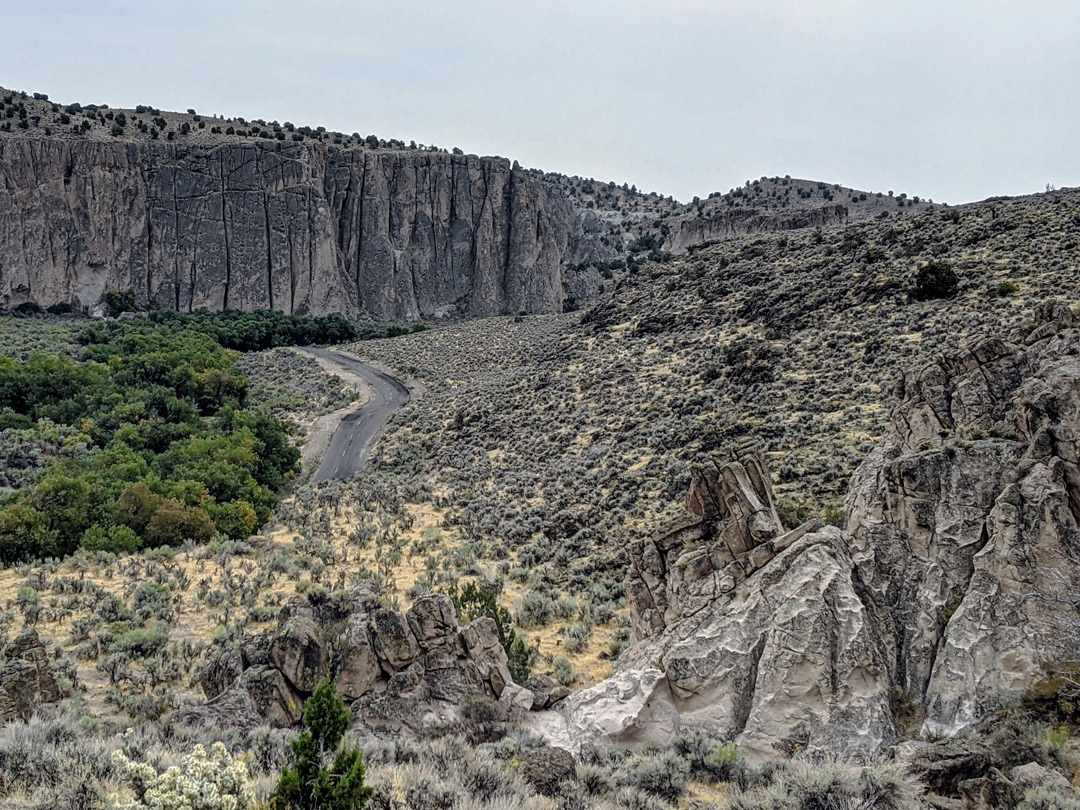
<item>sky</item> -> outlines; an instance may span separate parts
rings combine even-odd
[[[1080,2],[1076,0],[462,0],[290,0],[184,0],[40,0],[8,4],[0,63],[0,87],[46,93],[55,101],[153,107],[296,123],[514,158],[524,166],[631,184],[685,201],[762,176],[785,175],[956,203],[1080,184]]]

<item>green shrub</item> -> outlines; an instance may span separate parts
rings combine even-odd
[[[133,657],[144,658],[150,657],[164,648],[168,642],[168,633],[166,625],[160,624],[150,628],[138,628],[129,630],[118,635],[111,645],[111,650],[115,652],[127,653]]]
[[[627,760],[620,769],[617,778],[620,784],[637,789],[672,804],[676,804],[685,791],[690,768],[685,761],[672,752],[653,755],[641,755]]]
[[[455,606],[459,619],[466,623],[485,616],[494,620],[500,643],[506,653],[508,661],[508,668],[515,683],[522,683],[530,677],[529,655],[525,644],[512,627],[512,617],[509,610],[497,604],[497,595],[494,590],[488,587],[469,582],[459,592],[455,587],[449,595]]]
[[[996,293],[998,297],[1007,297],[1015,294],[1019,289],[1018,285],[1011,281],[1005,280],[996,286]]]
[[[918,271],[913,295],[918,300],[922,301],[952,297],[957,293],[959,279],[951,264],[947,261],[935,260],[921,267]]]
[[[292,746],[292,763],[284,768],[272,800],[277,810],[362,810],[370,800],[373,790],[364,785],[365,770],[361,751],[355,748],[339,748],[349,723],[349,713],[335,690],[333,681],[327,678],[320,683],[307,703],[303,718],[304,729]],[[334,758],[330,768],[323,767],[323,761],[333,754]]]
[[[80,542],[82,547],[95,551],[104,551],[115,554],[126,554],[133,553],[141,549],[142,545],[141,538],[130,528],[124,525],[106,526],[96,524],[85,531]]]
[[[529,591],[521,601],[517,617],[518,623],[523,627],[530,628],[541,627],[549,623],[555,614],[556,606],[553,599],[546,594],[536,591]]]
[[[705,770],[715,781],[724,782],[744,781],[746,767],[741,754],[733,741],[728,742],[715,748],[706,756],[704,763]]]
[[[1080,676],[1080,666],[1073,664],[1059,664],[1048,662],[1044,664],[1045,675],[1033,683],[1027,690],[1022,699],[1022,706],[1038,718],[1056,726],[1061,724],[1080,725],[1080,688],[1076,685]]]
[[[556,657],[553,662],[554,670],[554,678],[560,685],[568,687],[572,686],[577,680],[577,676],[569,659],[564,657]]]
[[[1028,789],[1024,794],[1023,798],[1017,806],[1015,810],[1080,810],[1080,795],[1073,788],[1050,784],[1045,784]]]
[[[130,290],[110,290],[106,292],[105,301],[108,313],[112,317],[116,317],[124,312],[131,312],[135,310],[136,304],[135,293]]]
[[[150,619],[163,619],[171,612],[171,590],[165,585],[150,580],[138,586],[134,594],[133,609],[139,616],[141,620],[146,621]]]

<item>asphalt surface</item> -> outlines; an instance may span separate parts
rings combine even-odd
[[[335,432],[318,468],[311,478],[312,482],[349,478],[362,469],[366,461],[371,444],[389,417],[409,401],[409,393],[400,381],[361,362],[335,352],[313,348],[304,348],[307,352],[322,357],[363,377],[374,389],[374,397],[359,410],[343,418]]]

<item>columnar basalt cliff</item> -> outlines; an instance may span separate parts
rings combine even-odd
[[[610,258],[615,252],[564,195],[508,160],[432,152],[341,149],[331,145],[268,141],[218,145],[10,137],[0,140],[0,310],[31,302],[44,306],[60,302],[95,309],[107,290],[134,290],[139,304],[188,311],[199,308],[271,308],[298,314],[344,313],[386,320],[411,320],[432,316],[559,312],[564,302],[564,265],[586,258]]]

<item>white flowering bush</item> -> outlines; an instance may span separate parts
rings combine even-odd
[[[196,745],[180,766],[169,767],[162,775],[147,763],[131,761],[120,749],[113,753],[113,761],[137,795],[132,802],[120,802],[115,796],[113,804],[116,810],[246,810],[254,806],[254,792],[250,789],[248,768],[244,760],[232,758],[222,742],[215,742],[208,756],[202,745]]]

